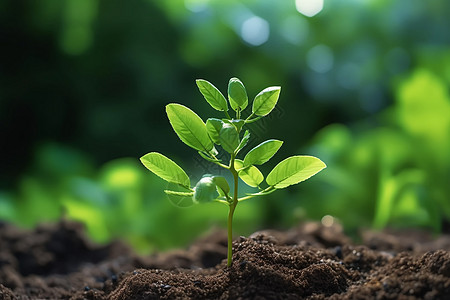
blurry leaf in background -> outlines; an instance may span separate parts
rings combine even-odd
[[[437,229],[441,225],[438,223],[433,224],[436,220],[434,215],[430,215],[421,202],[422,198],[420,194],[414,191],[415,186],[420,187],[425,181],[425,175],[423,170],[413,169],[405,169],[395,176],[390,176],[386,174],[382,174],[380,180],[375,214],[373,224],[374,228],[381,229],[385,227],[391,222],[400,224],[404,227],[411,226],[423,226],[432,225]],[[408,218],[412,218],[409,222],[405,222]]]
[[[130,158],[123,158],[114,160],[102,166],[100,173],[100,179],[103,185],[109,189],[124,190],[129,190],[138,189],[142,186],[143,182],[142,172],[136,167],[140,166],[134,159]]]
[[[62,211],[59,201],[54,197],[57,193],[54,189],[50,189],[48,184],[43,184],[39,178],[31,177],[26,177],[21,180],[16,198],[11,199],[17,211],[16,216],[18,219],[17,221],[27,227],[34,227],[38,222],[49,221],[57,221]]]
[[[64,16],[60,39],[60,44],[63,51],[71,55],[79,55],[86,51],[90,47],[93,42],[93,36],[94,34],[92,26],[97,16],[98,2],[97,0],[66,0],[64,3]]]
[[[14,199],[12,195],[8,193],[4,192],[0,192],[0,220],[2,220],[10,222],[17,220],[16,212],[16,208],[14,207],[13,200]]]
[[[70,219],[78,221],[83,223],[86,227],[87,232],[92,239],[98,242],[105,243],[111,239],[111,235],[106,226],[105,218],[107,215],[107,211],[100,209],[96,208],[92,203],[88,203],[81,201],[77,198],[68,197],[62,199],[62,204],[64,205],[67,215]]]
[[[441,218],[450,220],[450,202],[448,201],[450,176],[450,97],[446,83],[441,78],[436,76],[431,72],[424,69],[418,69],[400,86],[397,94],[398,104],[397,112],[400,124],[407,133],[411,135],[414,143],[414,150],[417,155],[416,160],[420,168],[426,171],[426,188],[427,206],[429,211],[434,213],[434,218],[442,221]],[[434,224],[435,230],[440,230],[441,224]]]
[[[450,100],[442,81],[427,70],[418,70],[398,85],[397,96],[397,104],[392,110],[388,110],[386,115],[394,119],[384,123],[385,127],[379,127],[368,129],[348,129],[341,125],[331,125],[320,132],[313,147],[319,156],[329,160],[329,170],[327,177],[318,175],[317,179],[326,183],[321,194],[319,207],[324,207],[328,213],[341,219],[348,227],[359,226],[372,219],[372,226],[379,229],[389,226],[397,226],[401,227],[416,226],[432,228],[436,232],[440,231],[443,222],[450,219],[450,203],[445,195],[449,194],[450,167],[448,142],[450,138],[449,116]],[[352,207],[352,211],[363,213],[358,218],[350,217],[345,207]],[[311,215],[316,214],[307,202],[306,206]],[[401,124],[401,129],[394,125]],[[379,120],[390,120],[384,117]]]
[[[40,173],[40,176],[45,178],[52,184],[63,179],[68,176],[83,175],[90,175],[95,170],[87,156],[79,151],[70,147],[51,142],[47,143],[43,143],[35,150],[35,162],[33,167]]]
[[[424,69],[420,69],[415,71],[411,77],[400,86],[397,97],[398,101],[398,105],[397,112],[400,125],[409,133],[418,139],[418,142],[423,141],[430,144],[439,156],[437,160],[443,160],[450,164],[450,142],[449,138],[450,134],[450,96],[448,92],[448,87],[443,80]]]

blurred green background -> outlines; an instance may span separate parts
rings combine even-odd
[[[246,234],[261,228],[286,228],[303,221],[331,216],[349,232],[368,227],[421,227],[436,232],[449,231],[450,211],[450,17],[450,1],[442,0],[313,0],[259,1],[179,0],[158,1],[144,0],[5,0],[0,2],[0,125],[1,156],[0,179],[0,219],[30,228],[41,222],[56,221],[63,217],[84,222],[91,237],[100,243],[121,237],[142,252],[181,246],[212,227],[226,225],[227,207],[215,203],[186,209],[175,208],[164,198],[165,183],[144,168],[137,158],[152,150],[164,153],[186,169],[194,179],[219,170],[201,160],[196,153],[178,140],[165,115],[164,106],[171,101],[189,106],[203,118],[220,116],[205,103],[195,84],[197,77],[209,80],[225,94],[229,77],[237,76],[243,81],[251,99],[264,87],[282,85],[279,108],[268,117],[251,127],[252,143],[256,144],[269,137],[286,141],[279,152],[262,170],[266,175],[277,162],[292,154],[315,155],[327,163],[328,168],[307,182],[263,198],[240,203],[235,216],[235,234]]]

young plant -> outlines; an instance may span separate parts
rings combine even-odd
[[[250,139],[250,131],[245,129],[247,124],[254,122],[268,115],[276,106],[281,88],[277,86],[268,87],[260,92],[254,99],[251,112],[245,119],[242,114],[248,105],[247,92],[242,82],[237,78],[231,78],[228,87],[228,101],[218,89],[208,81],[200,79],[196,81],[198,87],[205,100],[216,110],[221,111],[226,115],[224,119],[210,118],[204,123],[200,117],[190,109],[180,104],[171,103],[166,106],[166,112],[171,125],[178,136],[185,144],[198,151],[199,155],[204,159],[226,169],[231,173],[233,180],[233,191],[224,177],[206,174],[193,188],[187,174],[183,169],[170,159],[160,153],[152,152],[142,156],[140,160],[146,168],[169,183],[169,187],[165,192],[170,200],[176,205],[183,206],[214,201],[226,204],[229,208],[227,228],[228,232],[228,242],[227,265],[232,266],[232,220],[237,204],[242,201],[258,196],[262,196],[298,183],[307,179],[327,167],[320,159],[310,156],[294,156],[287,158],[276,165],[265,179],[266,185],[262,186],[265,177],[256,166],[266,163],[279,149],[284,142],[274,139],[268,139],[252,149],[244,156],[239,159],[238,155]],[[247,185],[259,189],[259,191],[239,197],[238,188],[239,177]],[[218,158],[217,145],[229,154],[226,162]],[[228,103],[234,112],[235,118],[230,117]]]

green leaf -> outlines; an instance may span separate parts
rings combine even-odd
[[[166,105],[166,112],[170,122],[174,130],[180,139],[187,145],[197,150],[208,152],[212,149],[214,145],[208,135],[205,123],[202,120],[197,114],[188,108],[182,105],[174,103]]]
[[[196,185],[194,189],[194,200],[200,203],[204,203],[213,201],[215,199],[220,195],[217,191],[216,185],[214,181],[212,176],[206,175],[196,184]]]
[[[257,167],[253,166],[245,167],[244,169],[244,164],[243,160],[235,159],[235,167],[238,172],[239,177],[248,185],[254,187],[258,187],[263,180],[264,180],[264,176],[263,175]]]
[[[206,128],[209,136],[214,143],[220,145],[220,141],[219,136],[221,128],[222,130],[223,122],[219,119],[213,118],[209,118],[206,123]]]
[[[206,160],[214,163],[220,163],[220,160],[216,159],[215,159],[211,157],[207,154],[201,151],[198,151],[199,155]]]
[[[188,176],[183,169],[170,159],[163,155],[159,153],[155,152],[151,152],[141,157],[140,160],[145,167],[161,178],[169,182],[177,184],[189,189],[190,187],[190,180]]]
[[[193,198],[194,192],[191,188],[188,189],[177,184],[171,183],[170,182],[166,190],[164,190],[167,196],[169,201],[175,206],[180,207],[187,207],[191,206],[195,203]]]
[[[230,120],[226,119],[223,119],[223,121],[231,124],[236,127],[236,128],[239,133],[240,131],[245,124],[245,120],[239,119],[234,119]]]
[[[202,79],[197,79],[196,82],[197,86],[207,102],[215,109],[219,111],[228,111],[228,105],[226,100],[222,93],[217,89],[214,85],[207,81]]]
[[[241,81],[237,78],[231,78],[229,82],[228,89],[228,96],[230,103],[231,106],[233,110],[238,111],[238,110],[242,111],[247,107],[248,103],[248,98],[247,93],[245,87]]]
[[[281,89],[281,87],[277,86],[272,86],[274,87],[269,87],[260,92],[255,98],[253,103],[252,110],[253,113],[258,116],[265,116],[269,114],[273,110],[277,103]]]
[[[235,127],[232,125],[228,123],[223,123],[222,127],[219,134],[219,138],[220,144],[224,150],[230,153],[233,153],[239,145],[239,135]]]
[[[246,146],[250,137],[250,132],[247,130],[246,130],[236,150],[236,154],[237,153],[243,148]]]
[[[214,176],[213,179],[214,182],[221,191],[226,195],[228,195],[230,191],[230,189],[229,185],[227,181],[224,177],[220,176]]]
[[[315,157],[309,156],[292,156],[282,161],[277,165],[273,169],[269,174],[266,179],[266,181],[269,186],[273,186],[277,189],[285,188],[291,185],[296,184],[309,178],[317,173],[326,167],[325,163],[324,163],[319,159]]]
[[[261,143],[248,152],[244,159],[244,166],[255,165],[259,165],[263,164],[269,160],[279,149],[282,146],[283,142],[278,140],[271,139]]]

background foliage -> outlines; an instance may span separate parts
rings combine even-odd
[[[219,205],[208,205],[182,210],[172,207],[163,194],[164,183],[139,164],[138,158],[151,150],[165,153],[189,171],[193,182],[203,174],[220,171],[201,160],[178,140],[164,114],[164,105],[173,101],[189,106],[204,118],[212,113],[195,86],[195,79],[202,78],[212,82],[225,94],[229,77],[237,76],[244,82],[251,98],[268,85],[282,85],[279,109],[252,130],[253,138],[248,147],[258,144],[262,135],[286,141],[274,162],[293,154],[317,155],[329,167],[315,178],[295,188],[241,204],[236,216],[236,233],[245,234],[259,228],[290,226],[299,221],[331,215],[344,224],[347,230],[368,226],[416,226],[429,228],[437,232],[447,228],[450,217],[450,98],[449,94],[450,68],[449,1],[324,0],[322,9],[320,0],[264,1],[174,0],[168,1],[120,0],[7,0],[0,3],[1,58],[0,79],[0,127],[1,155],[0,182],[0,219],[28,226],[44,221],[55,221],[62,216],[83,221],[94,238],[103,242],[115,237],[124,238],[142,251],[183,245],[211,226],[224,224],[227,209]],[[261,170],[266,174],[273,165]]]

